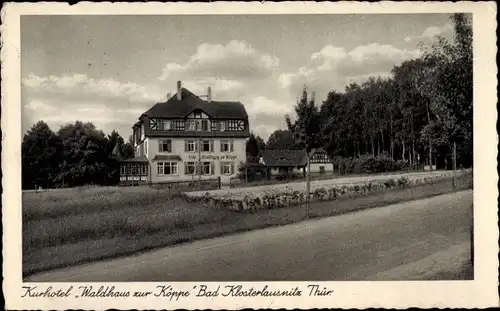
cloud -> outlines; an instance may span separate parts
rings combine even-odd
[[[276,114],[283,115],[287,113],[290,113],[292,109],[292,104],[270,99],[264,96],[258,96],[254,98],[250,103],[246,105],[247,112],[251,114],[258,114],[264,112],[268,114]]]
[[[102,128],[105,132],[109,132],[121,124],[127,132],[121,135],[128,136],[132,124],[136,121],[140,114],[148,109],[156,102],[165,99],[166,95],[154,87],[148,87],[130,82],[123,83],[113,79],[94,79],[82,74],[41,77],[31,73],[22,80],[23,120],[23,129],[25,130],[38,120],[45,120],[55,131],[60,126],[77,120],[94,122],[97,127]]]
[[[427,40],[432,39],[435,37],[443,34],[453,30],[453,26],[450,24],[444,24],[446,25],[438,26],[431,26],[425,29],[421,35],[413,37],[409,36],[404,38],[404,41],[408,43],[416,41]]]
[[[370,72],[382,71],[388,67],[406,60],[420,56],[420,50],[416,49],[400,49],[390,45],[375,43],[371,43],[367,45],[359,46],[349,51],[344,48],[327,45],[322,50],[311,55],[311,60],[322,62],[316,69],[320,71],[334,71],[349,76],[363,74]]]
[[[204,43],[198,46],[194,54],[190,56],[187,62],[183,64],[175,63],[170,63],[166,64],[159,79],[161,80],[174,79],[192,79],[216,77],[225,80],[240,80],[249,78],[251,79],[268,77],[279,65],[279,59],[269,54],[258,51],[245,41],[239,41],[233,40],[224,45],[220,44],[216,44]]]
[[[22,85],[32,94],[69,97],[74,98],[87,98],[112,99],[136,102],[147,102],[161,98],[163,94],[132,82],[123,83],[113,79],[94,79],[82,74],[77,74],[61,76],[57,76],[39,77],[31,72],[27,77],[22,80]]]
[[[262,112],[254,114],[249,115],[249,122],[251,131],[255,133],[261,137],[265,141],[267,141],[269,137],[275,130],[280,129],[286,129],[286,124],[284,114],[269,113],[263,110]]]
[[[181,80],[183,86],[198,95],[206,95],[207,86],[211,86],[213,100],[239,101],[244,104],[249,115],[251,126],[251,130],[265,138],[273,131],[284,124],[284,113],[291,111],[294,103],[293,98],[289,98],[288,93],[282,91],[278,80],[280,64],[279,58],[264,51],[260,51],[251,46],[248,42],[244,41],[233,40],[223,44],[203,43],[197,47],[185,62],[172,62],[164,65],[159,80],[162,85],[171,92],[175,93],[176,81]]]
[[[380,76],[385,77],[390,76],[390,72],[394,65],[396,65],[406,60],[419,57],[421,52],[417,49],[401,49],[391,45],[376,43],[372,43],[365,45],[356,47],[350,50],[340,47],[331,45],[327,45],[317,52],[311,54],[309,65],[300,68],[294,72],[285,72],[280,75],[279,80],[281,87],[297,92],[302,86],[306,85],[309,90],[317,92],[318,98],[324,98],[329,90],[334,90],[343,91],[346,85],[352,82],[360,83],[372,76]]]
[[[39,120],[43,120],[49,124],[53,130],[57,130],[60,126],[77,120],[93,122],[97,127],[108,133],[117,128],[125,139],[131,134],[131,127],[142,113],[158,102],[166,100],[167,92],[175,92],[175,83],[164,89],[160,84],[155,86],[145,86],[130,82],[125,83],[112,79],[93,79],[81,74],[42,77],[32,73],[22,80],[22,126],[24,131]],[[212,95],[215,100],[230,100],[241,101],[245,106],[252,122],[251,130],[265,138],[277,128],[284,126],[284,113],[291,111],[294,102],[276,91],[279,87],[276,79],[272,78],[241,81],[204,77],[190,81],[183,81],[183,85],[197,95],[205,95],[207,85],[212,86]]]

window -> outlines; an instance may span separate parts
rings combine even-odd
[[[189,131],[208,131],[208,129],[209,125],[208,120],[192,119],[186,121],[186,130]]]
[[[194,115],[195,118],[201,118],[202,116],[201,112],[195,112]]]
[[[203,162],[202,165],[202,171],[204,175],[209,175],[213,174],[214,169],[213,168],[213,163],[211,162]]]
[[[201,151],[204,152],[213,152],[213,141],[209,140],[204,140],[202,141],[201,142]]]
[[[210,122],[211,127],[211,131],[218,131],[220,127],[220,122],[215,121],[211,121],[213,122]]]
[[[133,165],[132,175],[139,175],[139,165],[137,164],[133,164]]]
[[[171,120],[163,120],[162,122],[162,126],[163,130],[171,130],[172,128],[172,124]]]
[[[228,130],[231,131],[238,131],[239,125],[239,121],[237,120],[229,120],[228,123]]]
[[[208,131],[208,120],[202,120],[201,123],[201,130],[204,131]]]
[[[226,129],[226,121],[220,121],[220,131],[225,131]]]
[[[175,120],[175,130],[178,131],[184,131],[185,127],[185,121],[183,120]]]
[[[324,174],[325,174],[325,166],[320,166],[319,169],[321,175]]]
[[[120,168],[120,175],[126,175],[126,167],[127,169],[126,165],[121,165]]]
[[[221,140],[220,151],[223,152],[233,152],[234,150],[234,145],[233,140]]]
[[[197,162],[186,162],[185,167],[185,175],[193,175],[197,174]]]
[[[197,130],[196,126],[197,124],[195,120],[189,120],[187,121],[186,122],[186,130],[189,131],[195,131]]]
[[[158,162],[157,165],[157,174],[160,175],[177,175],[178,173],[178,167],[177,162]]]
[[[172,141],[170,140],[160,140],[159,143],[159,151],[162,152],[172,152]]]
[[[221,162],[221,174],[224,175],[230,175],[234,173],[234,163],[232,162]]]
[[[138,127],[137,127],[133,129],[134,134],[135,144],[138,144],[140,142],[141,138],[140,128]]]
[[[141,165],[141,175],[143,176],[147,176],[147,164],[143,163]]]
[[[136,151],[136,156],[143,156],[144,146],[145,145],[141,144],[137,146]]]
[[[311,159],[311,163],[328,163],[329,161],[328,156],[326,154],[322,153],[317,153],[316,155],[315,153]]]
[[[197,141],[193,140],[186,140],[185,143],[185,152],[194,152],[198,150],[198,146]]]

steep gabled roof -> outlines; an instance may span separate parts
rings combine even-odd
[[[207,102],[186,89],[182,87],[181,92],[182,98],[180,102],[175,94],[170,99],[163,103],[157,103],[150,109],[143,114],[151,118],[159,117],[160,118],[184,118],[190,113],[195,110],[200,110],[204,112],[212,118],[239,119],[246,119],[248,116],[244,106],[240,102],[222,101],[215,101]]]
[[[307,164],[307,152],[304,150],[264,150],[260,152],[263,158],[264,164],[269,167],[290,167],[303,166]]]

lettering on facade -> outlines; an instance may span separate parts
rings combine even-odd
[[[237,156],[233,155],[221,155],[223,156],[215,155],[201,155],[201,160],[214,161],[233,161],[237,159]],[[196,155],[188,155],[188,159],[191,160],[198,160],[198,156]]]

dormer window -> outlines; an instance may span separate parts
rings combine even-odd
[[[209,125],[208,120],[196,119],[195,120],[191,119],[186,121],[186,131],[208,131],[209,129]]]

